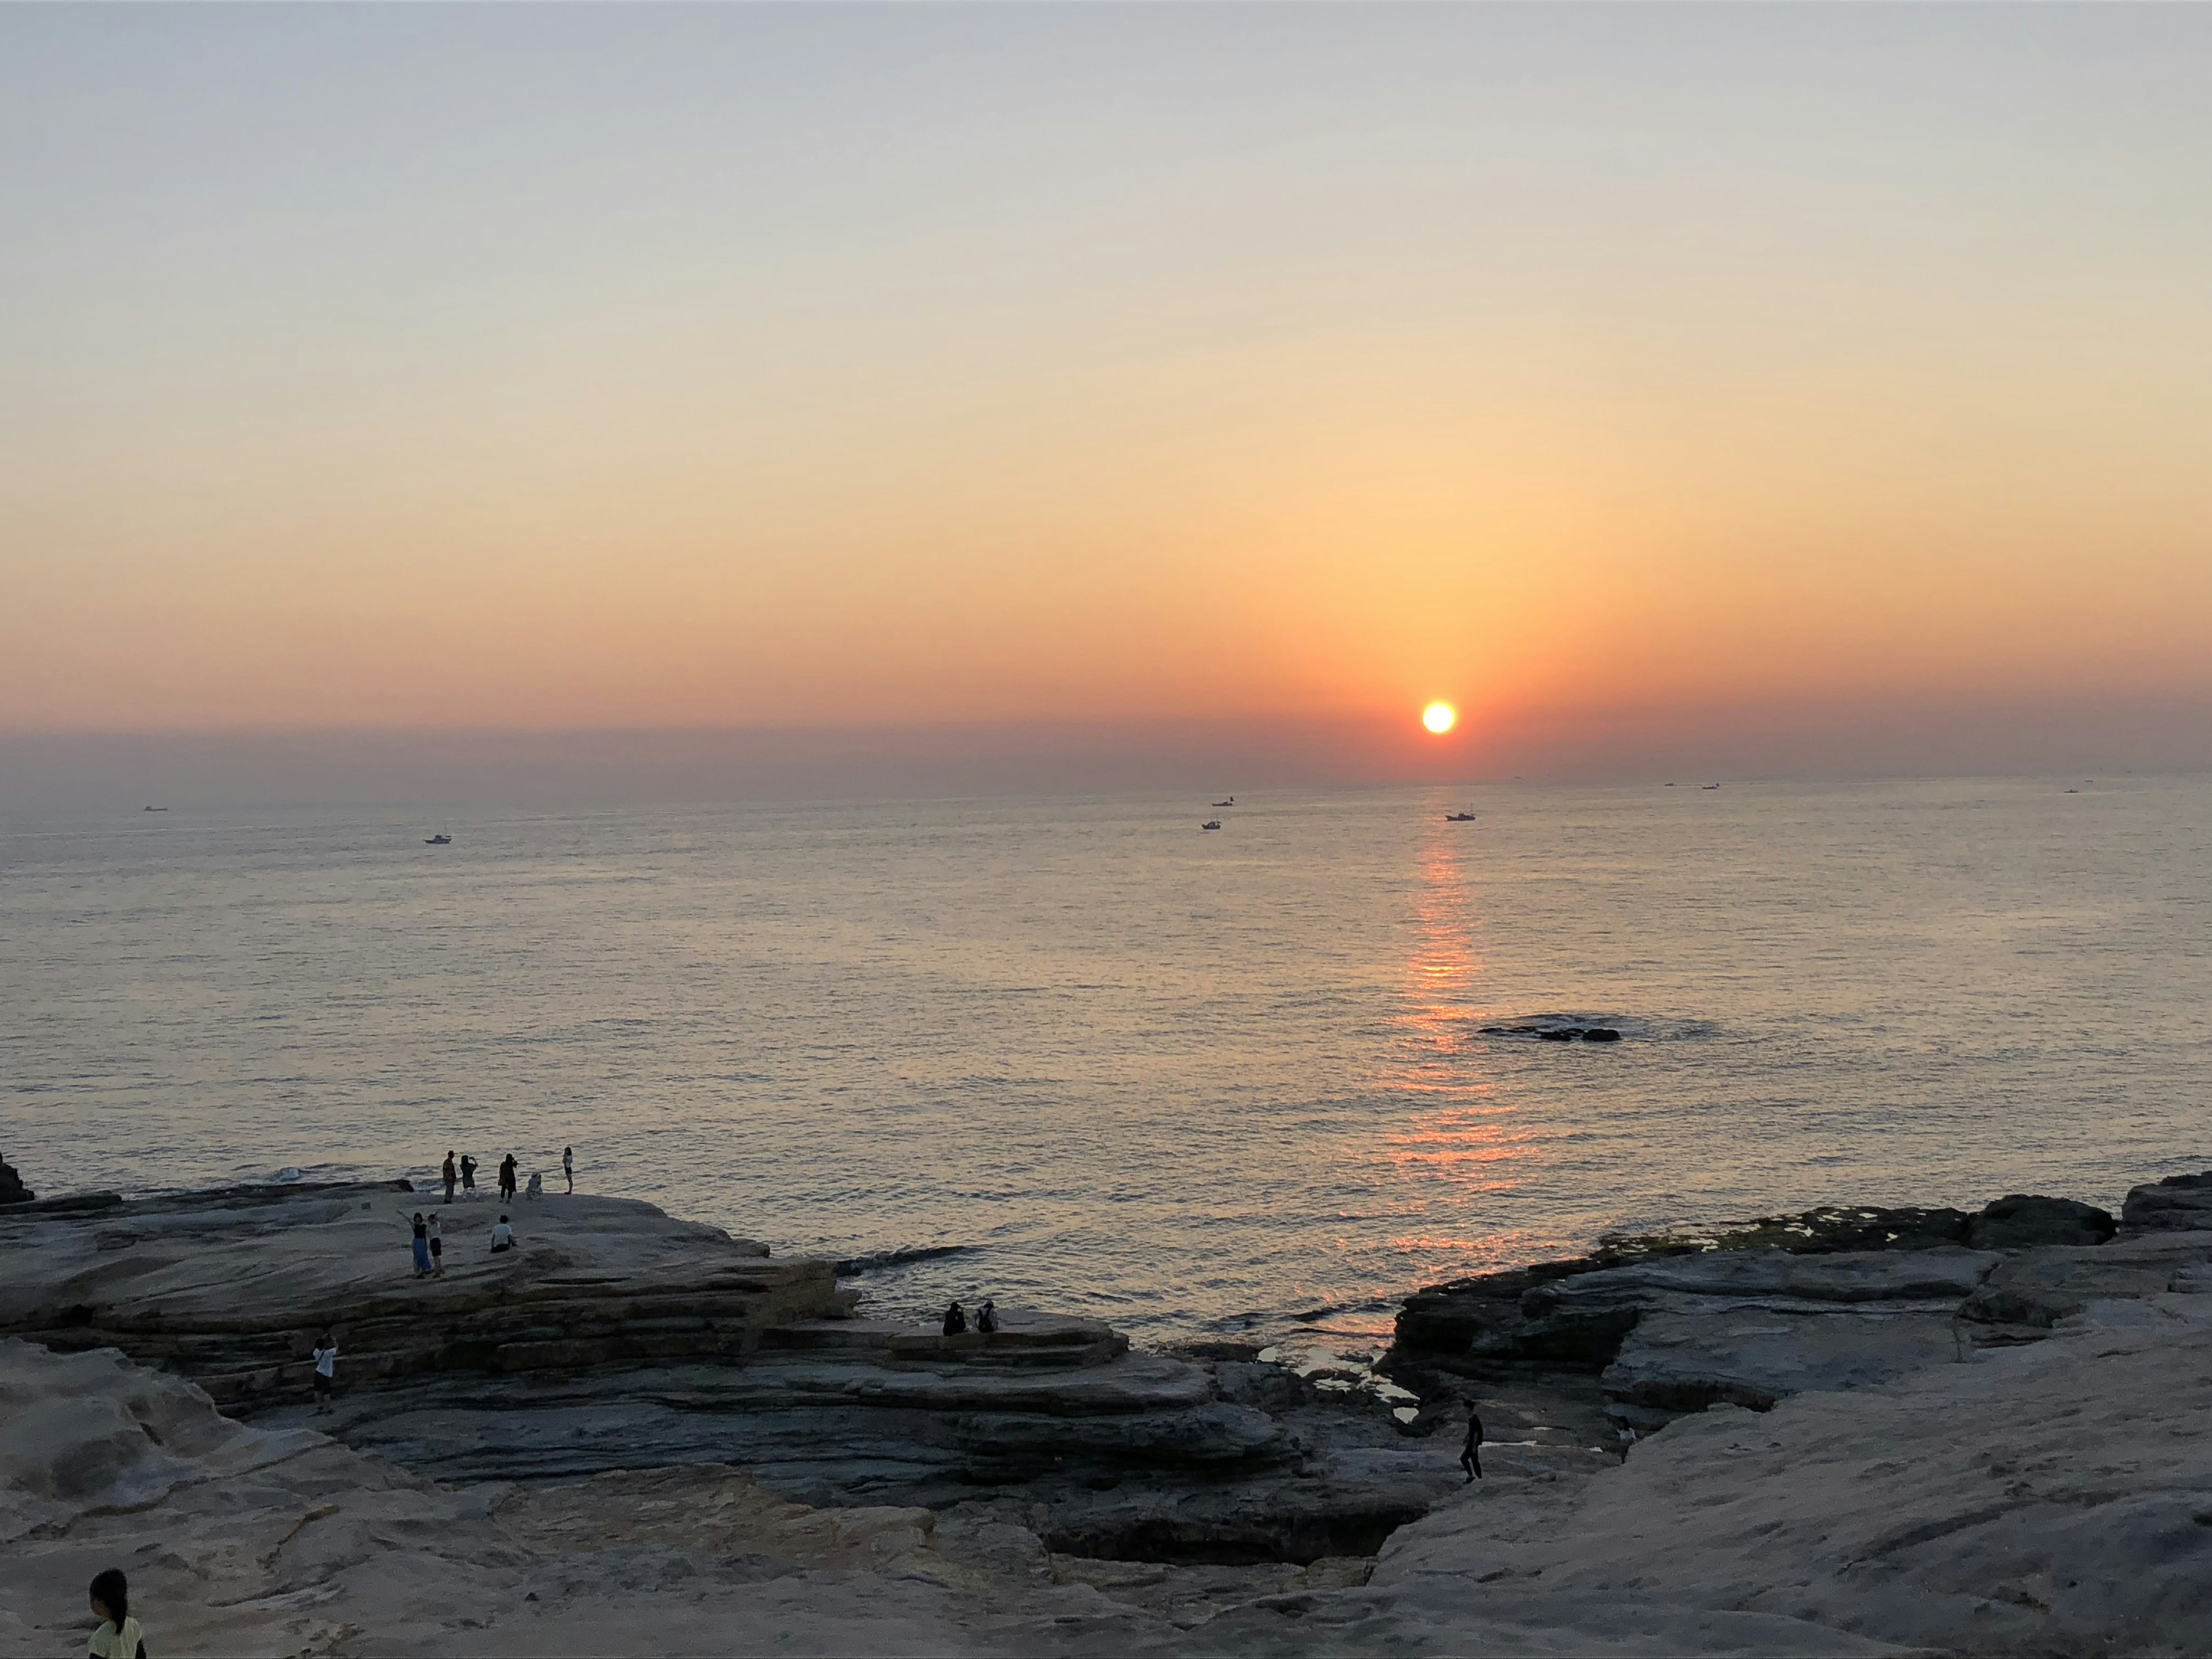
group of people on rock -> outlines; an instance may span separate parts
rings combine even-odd
[[[480,1166],[471,1156],[462,1153],[457,1160],[454,1151],[447,1151],[441,1170],[446,1205],[453,1203],[457,1188],[463,1196],[471,1198],[476,1194],[475,1174]],[[511,1152],[503,1157],[497,1168],[498,1193],[501,1203],[513,1202],[516,1195],[519,1164]],[[574,1192],[574,1162],[573,1147],[564,1147],[562,1158],[562,1170],[568,1195]],[[544,1195],[543,1172],[533,1172],[529,1180],[527,1195],[532,1199]]]
[[[969,1329],[968,1316],[961,1303],[956,1300],[950,1304],[943,1320],[943,1334],[949,1336],[963,1334]],[[1000,1327],[994,1302],[988,1297],[981,1305],[975,1316],[974,1328],[978,1333],[988,1334],[997,1332]]]
[[[410,1219],[414,1277],[441,1277],[443,1271],[443,1241],[440,1217],[417,1210]],[[465,1199],[476,1197],[475,1176],[479,1165],[472,1157],[447,1151],[441,1171],[446,1205],[453,1203],[457,1190]],[[514,1203],[518,1191],[519,1162],[510,1152],[502,1158],[497,1168],[497,1190],[501,1204]],[[502,1212],[490,1230],[489,1252],[495,1255],[515,1249],[518,1243],[509,1215]],[[562,1166],[568,1194],[574,1192],[574,1156],[573,1147],[563,1147]],[[544,1194],[542,1173],[532,1174],[526,1195],[533,1199]]]
[[[410,1223],[414,1275],[417,1278],[442,1276],[443,1243],[440,1218],[435,1212],[414,1212]],[[496,1255],[515,1249],[518,1242],[508,1215],[502,1211],[489,1231],[489,1253]]]

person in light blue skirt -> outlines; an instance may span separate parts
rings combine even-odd
[[[433,1264],[428,1241],[428,1229],[424,1216],[418,1211],[412,1218],[412,1249],[416,1277],[428,1277],[433,1273]]]

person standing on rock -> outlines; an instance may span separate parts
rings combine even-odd
[[[459,1160],[459,1170],[462,1189],[465,1194],[473,1196],[476,1190],[474,1176],[478,1165],[471,1155],[462,1155]]]
[[[412,1247],[415,1277],[419,1278],[430,1275],[433,1266],[428,1245],[428,1230],[424,1214],[418,1212],[413,1213],[411,1223]]]
[[[432,1265],[433,1276],[442,1276],[442,1242],[440,1218],[432,1214],[428,1224],[428,1243]]]
[[[448,1206],[453,1201],[457,1178],[457,1169],[453,1152],[450,1148],[442,1165],[442,1180],[445,1190],[444,1201]]]
[[[127,1582],[123,1572],[112,1567],[99,1573],[91,1582],[89,1593],[90,1612],[102,1621],[88,1642],[88,1653],[91,1659],[147,1659],[141,1626],[130,1613]]]
[[[564,1147],[562,1162],[562,1166],[566,1185],[566,1193],[572,1195],[574,1192],[574,1160],[573,1147]]]
[[[1475,1407],[1470,1402],[1466,1440],[1458,1461],[1466,1473],[1466,1482],[1470,1483],[1483,1477],[1478,1453],[1486,1436]]]
[[[335,1366],[338,1351],[334,1334],[327,1329],[319,1340],[313,1350],[314,1370],[313,1389],[318,1415],[330,1412],[334,1384]]]
[[[517,1162],[511,1152],[503,1158],[498,1170],[498,1186],[501,1203],[513,1203],[516,1192]]]

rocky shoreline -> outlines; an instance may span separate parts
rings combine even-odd
[[[1407,1411],[1364,1389],[1325,1388],[1229,1344],[1147,1354],[1097,1322],[1012,1310],[1000,1334],[954,1337],[859,1316],[832,1263],[794,1260],[631,1200],[562,1196],[520,1208],[523,1249],[496,1258],[456,1237],[439,1279],[406,1276],[404,1217],[422,1200],[401,1184],[245,1188],[131,1201],[96,1194],[0,1208],[0,1364],[9,1400],[7,1540],[64,1542],[116,1509],[132,1467],[200,1444],[232,1448],[171,1493],[229,1481],[222,1468],[287,1468],[350,1457],[363,1491],[410,1492],[459,1527],[472,1515],[523,1557],[616,1536],[730,1572],[710,1536],[640,1519],[672,1506],[720,1516],[802,1580],[816,1559],[988,1590],[1006,1608],[1085,1597],[1078,1625],[1127,1650],[1201,1632],[1224,1651],[1264,1648],[1306,1615],[1264,1604],[1320,1596],[1339,1617],[1383,1621],[1407,1651],[1455,1651],[1505,1599],[1497,1579],[1437,1567],[1439,1543],[1516,1515],[1607,1504],[1652,1457],[1711,1439],[1717,1423],[1795,1420],[1932,1391],[1968,1397],[1988,1366],[2073,1375],[2092,1361],[2081,1334],[2127,1330],[2153,1363],[2212,1326],[2212,1172],[2136,1188],[2118,1216],[2063,1199],[2014,1195],[1979,1210],[1835,1208],[1698,1233],[1605,1240],[1587,1256],[1451,1282],[1410,1295],[1379,1370],[1420,1396]],[[343,1389],[331,1414],[312,1412],[308,1352],[325,1324],[338,1330]],[[1485,1484],[1468,1492],[1452,1461],[1467,1402],[1489,1426]],[[1790,1651],[1872,1651],[1854,1636],[1826,1615],[1781,1646]],[[26,1442],[20,1425],[41,1411],[88,1442],[57,1464],[54,1436]],[[382,1651],[334,1626],[286,1615],[327,1651]],[[986,1620],[952,1619],[935,1651],[990,1648]],[[834,1540],[899,1536],[881,1560]],[[1464,1617],[1431,1608],[1443,1572]],[[1425,1563],[1393,1592],[1394,1560]]]

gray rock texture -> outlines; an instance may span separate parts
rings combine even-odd
[[[1870,1304],[1814,1310],[1751,1307],[1649,1312],[1635,1325],[1601,1382],[1620,1419],[1644,1428],[1662,1425],[1667,1418],[1725,1403],[1764,1411],[1792,1395],[1811,1391],[1850,1390],[1892,1382],[1926,1364],[1957,1358],[1960,1343],[1951,1304]]]
[[[2068,1199],[2014,1194],[1992,1200],[1969,1224],[1966,1243],[1978,1249],[2013,1250],[2045,1245],[2093,1246],[2112,1240],[2118,1228],[2111,1213],[2100,1208]]]
[[[438,1485],[313,1432],[238,1424],[185,1382],[101,1352],[59,1356],[33,1344],[0,1340],[0,1654],[73,1651],[82,1643],[88,1563],[126,1563],[137,1607],[163,1655],[547,1656],[743,1653],[938,1655],[1661,1655],[2194,1654],[2212,1650],[2212,1294],[2162,1292],[2092,1302],[2038,1344],[1978,1350],[1863,1389],[1799,1393],[1761,1414],[1723,1406],[1681,1419],[1589,1474],[1503,1466],[1389,1534],[1376,1559],[1176,1565],[1074,1555],[1008,1512],[884,1505],[823,1510],[790,1503],[723,1465],[615,1472],[568,1483]],[[1113,1497],[1152,1523],[1174,1524],[1166,1509]]]
[[[1140,1353],[1103,1322],[1006,1308],[991,1334],[857,1318],[829,1262],[772,1259],[765,1248],[627,1200],[562,1195],[509,1206],[521,1247],[493,1256],[485,1235],[495,1206],[437,1203],[399,1186],[241,1188],[54,1213],[20,1206],[0,1222],[13,1273],[0,1285],[0,1329],[65,1352],[112,1347],[188,1377],[231,1413],[272,1429],[324,1429],[358,1448],[447,1481],[549,1480],[672,1465],[744,1465],[763,1489],[811,1504],[957,1507],[1016,1491],[1031,1501],[1023,1523],[1085,1539],[1101,1555],[1168,1547],[1206,1562],[1304,1561],[1368,1549],[1447,1484],[1328,1463],[1335,1449],[1401,1443],[1397,1424],[1370,1395],[1333,1398],[1281,1368]],[[413,1275],[409,1223],[418,1209],[447,1224],[443,1273]],[[334,1409],[313,1410],[310,1352],[326,1327],[341,1350]]]
[[[2130,1190],[2124,1203],[2120,1226],[2128,1232],[2212,1230],[2212,1170],[2198,1174],[2173,1176]]]

